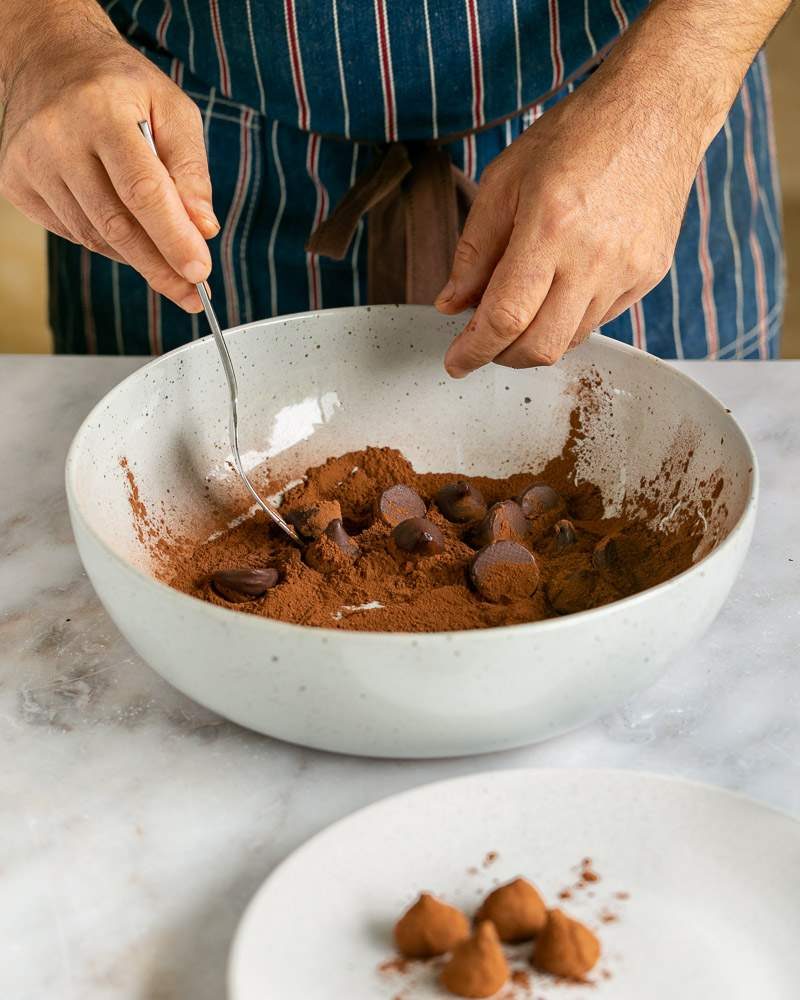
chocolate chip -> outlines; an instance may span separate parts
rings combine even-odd
[[[526,517],[533,518],[538,517],[555,509],[562,503],[561,497],[548,485],[542,483],[532,485],[524,490],[517,499]]]
[[[389,488],[382,493],[377,504],[377,513],[389,527],[394,527],[403,521],[415,517],[424,517],[427,511],[425,503],[415,491],[406,485],[398,484]]]
[[[610,569],[617,560],[617,547],[614,538],[610,536],[605,536],[596,545],[593,551],[592,558],[592,563],[595,568],[599,570]]]
[[[341,519],[342,515],[339,501],[321,500],[316,503],[307,507],[287,511],[285,515],[287,520],[294,526],[300,536],[305,539],[318,539],[332,520]]]
[[[439,490],[435,497],[435,502],[444,516],[453,523],[466,523],[484,517],[487,507],[484,497],[477,488],[465,481],[457,481],[446,485]]]
[[[530,597],[537,589],[539,582],[539,570],[535,559],[528,549],[516,542],[508,540],[500,540],[486,546],[474,557],[470,569],[470,577],[474,586],[484,598],[492,602],[512,601]]]
[[[496,541],[509,539],[519,541],[523,540],[527,535],[530,526],[519,504],[512,500],[506,500],[494,504],[489,510],[485,517],[471,534],[470,541],[476,548],[481,548]]]
[[[597,577],[591,570],[582,569],[568,573],[556,574],[548,581],[546,588],[546,595],[552,606],[558,613],[565,614],[579,612],[594,607],[597,582]]]
[[[243,569],[216,571],[211,578],[211,584],[214,591],[222,598],[232,603],[242,603],[260,598],[279,582],[279,572],[273,568]]]
[[[575,529],[571,521],[565,519],[557,522],[555,526],[556,544],[556,552],[562,552],[577,541],[577,537]]]
[[[397,547],[407,553],[412,553],[418,556],[427,556],[439,554],[445,550],[444,537],[440,529],[428,519],[419,517],[413,517],[402,522],[393,528],[392,537]]]
[[[304,555],[305,561],[316,570],[323,573],[332,572],[337,568],[337,562],[341,564],[343,557],[350,560],[355,560],[359,555],[361,550],[357,542],[348,535],[340,519],[333,519],[327,526],[321,536],[306,549]]]

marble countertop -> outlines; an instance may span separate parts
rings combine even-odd
[[[305,839],[333,821],[380,797],[433,780],[494,768],[585,765],[644,769],[677,774],[739,789],[800,817],[800,534],[796,525],[800,484],[799,363],[697,362],[680,365],[730,406],[754,442],[762,468],[762,495],[753,548],[730,599],[709,633],[652,688],[590,727],[540,746],[478,758],[424,762],[360,760],[296,748],[240,729],[211,714],[167,686],[130,650],[95,598],[72,542],[62,481],[65,450],[91,405],[144,359],[3,357],[0,365],[0,997],[19,1000],[223,1000],[226,954],[238,919],[251,894],[274,866]]]

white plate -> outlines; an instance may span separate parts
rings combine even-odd
[[[604,954],[595,972],[596,988],[558,985],[540,975],[531,976],[535,989],[501,992],[502,997],[640,1000],[796,1000],[800,992],[800,823],[745,798],[711,787],[639,773],[566,769],[502,771],[435,784],[384,800],[337,823],[301,847],[269,877],[248,908],[234,942],[229,971],[230,1000],[430,1000],[445,997],[430,966],[410,974],[377,970],[391,955],[391,925],[422,888],[472,912],[486,890],[521,873],[533,880],[552,906],[560,889],[575,883],[581,858],[590,857],[601,879],[557,904],[597,929]],[[604,909],[620,919],[605,924],[600,918]],[[483,864],[489,851],[498,853],[494,863]]]

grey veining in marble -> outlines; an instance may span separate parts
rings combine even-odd
[[[591,727],[538,747],[485,757],[429,763],[346,759],[280,744],[222,721],[169,688],[128,647],[95,599],[72,544],[62,483],[65,450],[79,423],[97,399],[138,364],[132,359],[0,358],[0,977],[0,998],[14,1000],[222,1000],[227,949],[242,908],[267,873],[292,849],[328,823],[375,799],[431,780],[499,767],[584,765],[641,768],[691,777],[738,789],[800,816],[800,534],[796,527],[800,480],[800,363],[689,363],[682,366],[730,406],[755,443],[762,471],[762,496],[754,546],[733,594],[710,633],[655,686]]]

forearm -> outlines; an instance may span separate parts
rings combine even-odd
[[[116,30],[97,0],[0,0],[0,104],[6,100],[18,70],[32,59],[46,58],[47,48],[53,41],[73,38],[77,47],[88,25],[108,32],[110,37],[117,36]]]
[[[589,82],[603,89],[605,95],[631,106],[635,117],[628,122],[633,129],[639,126],[646,132],[665,123],[692,136],[692,144],[700,157],[723,123],[754,57],[789,6],[792,0],[655,0],[646,12],[637,20],[614,48],[605,63]]]

